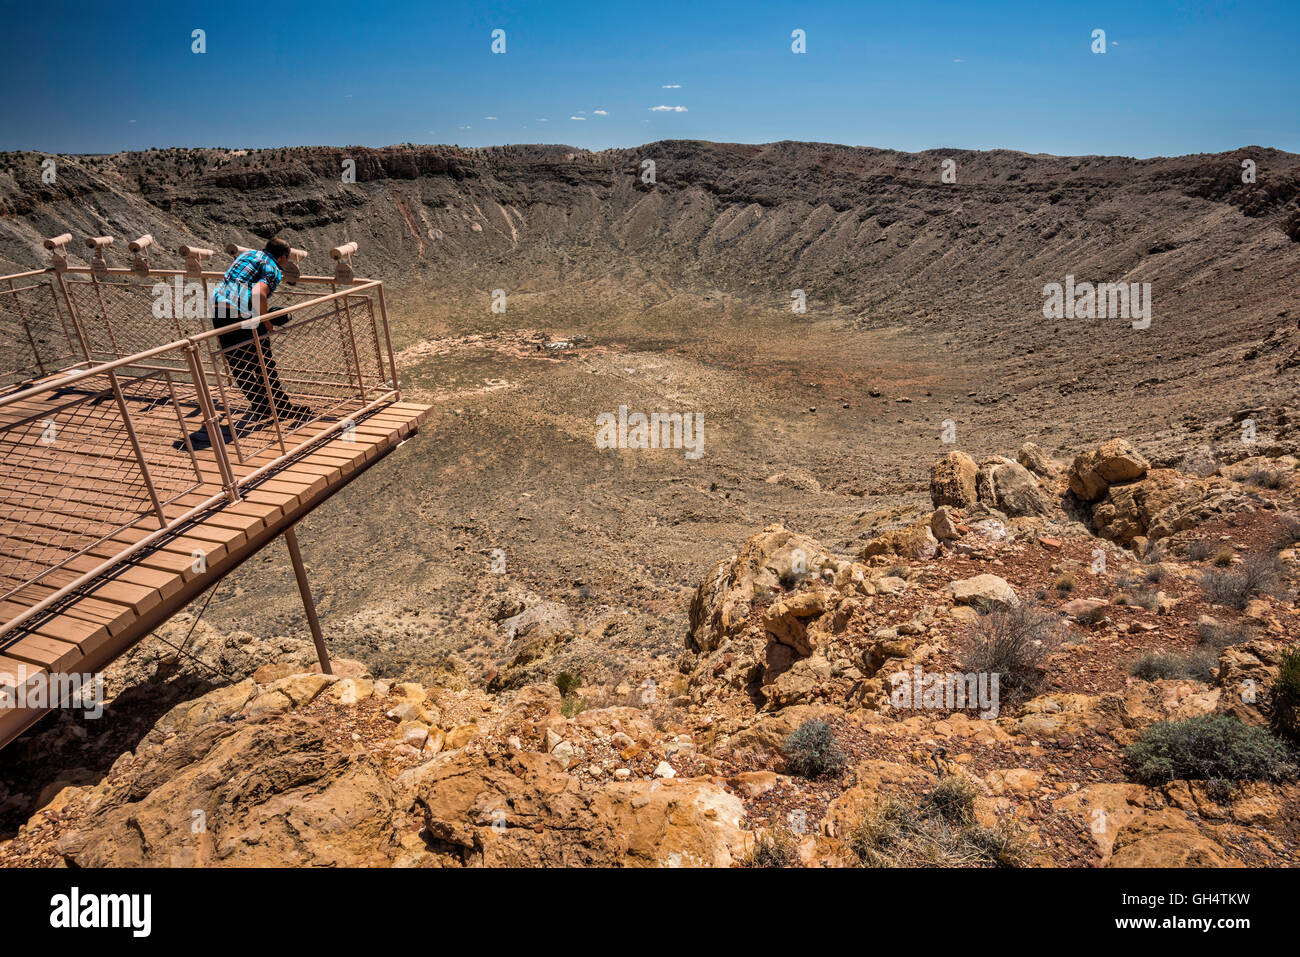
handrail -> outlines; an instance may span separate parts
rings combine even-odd
[[[64,388],[91,375],[100,374],[136,364],[164,353],[213,339],[242,326],[239,321],[193,336],[185,337],[151,349],[92,367],[48,383],[40,383],[23,391],[0,397],[0,407],[22,401],[46,391]],[[277,311],[276,318],[282,317],[287,314],[381,286],[382,282],[378,280],[365,280],[359,285],[327,295],[313,298]],[[270,329],[271,318],[262,317],[260,323]]]
[[[112,353],[163,321],[180,332],[182,322],[137,312],[140,299],[111,292],[128,285],[138,290],[150,277],[219,280],[223,273],[187,274],[184,270],[62,266],[26,271],[0,281],[52,274],[53,311],[42,316],[42,335],[68,331],[59,303],[65,304],[84,357],[59,355],[54,365],[74,360],[43,381],[0,396],[0,413],[17,412],[0,421],[0,449],[12,457],[0,474],[7,514],[0,534],[10,566],[0,574],[0,600],[8,600],[148,518],[159,527],[94,564],[0,625],[2,638],[224,501],[238,501],[242,492],[313,445],[325,441],[363,415],[400,398],[382,285],[380,280],[300,276],[297,281],[332,286],[332,291],[289,304],[248,327],[240,320],[103,361],[92,360],[92,353]],[[250,436],[235,421],[250,408],[249,368],[263,401],[271,398],[268,418],[274,427],[272,446],[249,449]],[[223,489],[169,520],[164,507],[219,481]],[[58,418],[60,434],[73,436],[62,448],[37,437],[38,426]],[[200,422],[211,455],[201,467],[188,429]],[[247,330],[250,346],[222,346],[219,338],[235,329]],[[311,406],[280,406],[281,396],[301,395]],[[241,347],[257,353],[253,366],[231,355]],[[279,376],[265,349],[277,341]],[[231,442],[245,474],[237,475],[232,465]],[[85,472],[87,458],[112,464]],[[52,391],[73,395],[45,406]],[[298,442],[294,433],[313,425],[320,426]],[[119,275],[135,283],[101,282]],[[110,343],[91,342],[106,332]],[[65,284],[64,273],[79,277]]]

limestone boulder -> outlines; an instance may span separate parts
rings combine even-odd
[[[1140,479],[1147,474],[1151,464],[1125,440],[1116,438],[1103,443],[1095,449],[1077,456],[1070,467],[1068,474],[1069,489],[1079,500],[1087,502],[1094,501],[1102,496],[1111,485]]]
[[[1020,465],[1041,478],[1053,481],[1059,477],[1060,471],[1046,452],[1037,444],[1030,442],[1025,442],[1017,452],[1017,460]]]
[[[938,541],[931,529],[929,519],[919,520],[901,528],[888,530],[880,534],[863,548],[860,557],[864,559],[879,555],[892,556],[913,560],[927,560],[934,557],[938,551]]]
[[[838,566],[819,542],[773,524],[748,540],[736,556],[719,562],[710,569],[694,595],[690,609],[687,646],[691,651],[706,654],[715,650],[724,639],[742,632],[756,599],[769,597],[810,577],[817,577],[823,568]]]
[[[934,507],[949,506],[961,509],[968,508],[977,501],[976,480],[978,468],[974,460],[967,454],[954,450],[932,465],[930,475],[930,495]]]
[[[749,847],[742,800],[712,782],[667,777],[653,781],[631,780],[589,786],[564,771],[562,764],[550,755],[524,752],[501,758],[461,753],[437,757],[416,773],[415,804],[423,820],[425,835],[440,855],[459,865],[496,867],[641,866],[730,866],[741,859]]]
[[[1011,585],[1000,577],[990,574],[983,574],[952,582],[948,587],[956,604],[996,607],[1010,607],[1019,603],[1019,599]]]
[[[239,721],[211,721],[142,750],[99,787],[77,829],[61,837],[58,848],[72,867],[306,866],[375,866],[391,863],[394,789],[375,758],[331,740],[319,722],[291,713]]]
[[[1055,503],[1051,496],[1040,488],[1034,476],[1022,464],[1000,456],[994,456],[986,459],[980,464],[976,479],[978,500],[1010,517],[1040,516],[1052,513]]]

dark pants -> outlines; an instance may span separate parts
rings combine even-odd
[[[263,415],[271,411],[273,400],[275,409],[282,412],[292,404],[281,386],[269,336],[264,332],[257,333],[263,361],[259,360],[253,332],[244,328],[221,334],[218,338],[234,381],[249,401],[253,414]],[[225,319],[214,319],[214,324],[225,323]],[[266,374],[264,379],[262,372],[263,363]],[[268,381],[270,388],[269,396],[267,388]]]

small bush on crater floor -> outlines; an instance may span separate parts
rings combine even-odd
[[[1013,824],[1005,823],[990,826],[973,822],[974,787],[968,780],[954,775],[942,779],[920,809],[898,798],[891,798],[863,814],[846,836],[846,843],[861,865],[866,867],[923,866],[947,866],[1020,867],[1028,861],[1030,845],[1027,835]]]
[[[562,672],[555,677],[554,682],[563,697],[567,697],[581,685],[580,679],[566,672]]]
[[[1282,486],[1284,479],[1284,474],[1280,470],[1261,467],[1257,467],[1248,472],[1243,480],[1244,484],[1267,489],[1276,490]]]

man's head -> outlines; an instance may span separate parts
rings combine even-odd
[[[276,236],[268,240],[263,250],[276,262],[279,267],[283,269],[288,260],[290,252],[290,244]]]

